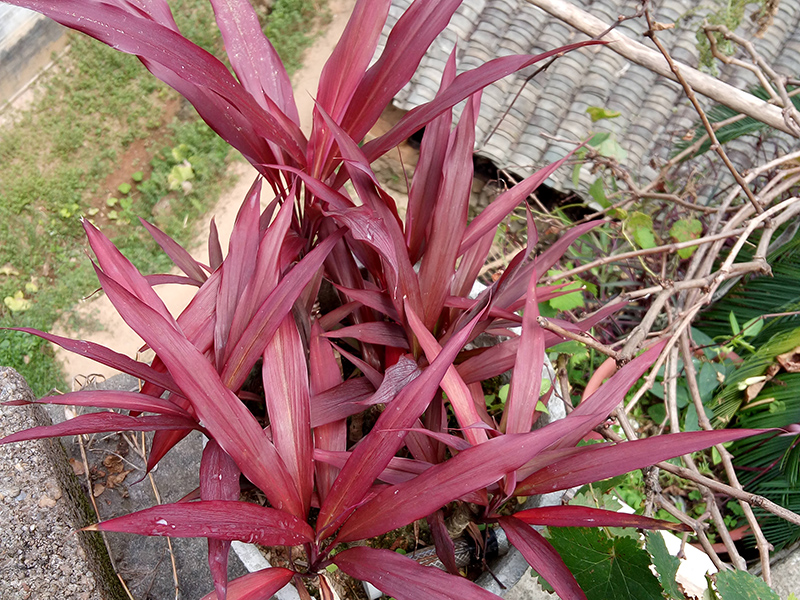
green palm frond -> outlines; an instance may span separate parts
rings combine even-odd
[[[768,128],[766,124],[750,117],[745,118],[720,128],[716,133],[719,142],[723,144],[743,136],[757,133]],[[737,116],[739,112],[722,105],[716,105],[707,112],[707,116],[712,124]],[[695,143],[706,134],[705,127],[699,123],[691,140],[680,140],[675,145],[676,149],[673,156],[678,154]],[[683,158],[682,161],[702,155],[710,149],[711,145],[710,140],[706,140],[696,152]],[[769,96],[763,87],[756,87],[749,92],[763,101],[769,100]],[[800,109],[800,96],[793,96],[791,100],[795,107]]]

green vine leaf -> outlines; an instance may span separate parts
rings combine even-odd
[[[716,584],[721,600],[780,600],[779,595],[773,590],[761,579],[745,571],[738,571],[726,571],[718,574]]]
[[[670,236],[677,242],[684,242],[699,238],[702,233],[702,224],[698,219],[692,218],[687,219],[682,219],[674,223],[669,232]],[[684,259],[689,258],[695,251],[697,247],[691,247],[678,250],[678,255]]]
[[[649,568],[651,561],[647,552],[640,548],[636,540],[626,537],[609,537],[603,529],[577,528],[550,528],[550,542],[555,547],[585,593],[588,600],[659,600],[663,598],[660,584]]]
[[[659,581],[668,597],[677,600],[683,600],[685,597],[679,587],[675,579],[677,571],[680,565],[680,560],[676,557],[671,555],[668,551],[662,534],[658,532],[648,532],[646,536],[646,548],[653,560],[653,564],[657,572]]]

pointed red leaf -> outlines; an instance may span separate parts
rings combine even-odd
[[[564,158],[541,169],[498,196],[470,223],[464,235],[458,255],[463,254],[483,236],[490,231],[494,232],[499,224],[507,216],[565,162],[573,155],[571,150]]]
[[[276,51],[264,34],[255,11],[248,0],[211,0],[217,21],[231,65],[244,87],[267,112],[271,108],[264,98],[270,98],[284,114],[296,124],[300,123],[289,77]]]
[[[539,315],[538,300],[536,292],[537,271],[534,269],[531,275],[526,297],[520,341],[507,400],[500,427],[501,431],[508,433],[523,433],[531,430],[536,413],[536,406],[540,396],[545,353],[544,331],[537,321]]]
[[[460,426],[464,429],[465,436],[471,445],[476,445],[489,440],[485,430],[472,428],[471,426],[478,423],[482,423],[482,419],[478,413],[471,393],[453,365],[450,365],[441,382],[441,387],[447,396]],[[418,318],[412,310],[407,313],[408,320],[429,362],[432,362],[441,351],[441,347],[435,338]]]
[[[240,493],[240,471],[233,460],[224,452],[214,440],[209,440],[203,452],[200,467],[200,493],[202,500],[215,500],[238,501]],[[231,541],[208,538],[208,560],[217,595],[221,599],[225,599],[228,581],[228,558]]]
[[[424,314],[423,322],[429,330],[433,330],[439,318],[446,298],[450,290],[461,240],[467,225],[469,202],[472,184],[475,129],[480,93],[468,100],[450,141],[444,161],[441,181],[428,233],[428,243],[422,258],[419,274]]]
[[[274,445],[300,492],[305,515],[310,507],[313,484],[313,445],[310,418],[308,367],[305,350],[293,317],[288,314],[268,343],[263,355],[262,372],[264,391]]]
[[[9,328],[10,330],[26,332],[56,344],[69,351],[131,375],[169,390],[178,391],[178,387],[168,373],[159,373],[149,365],[113,351],[97,343],[81,340],[75,340],[40,331],[32,328]]]
[[[275,448],[267,439],[254,417],[230,389],[225,387],[213,367],[194,345],[175,329],[171,327],[155,312],[129,293],[120,285],[97,269],[101,284],[123,319],[140,335],[165,363],[186,397],[191,403],[200,422],[220,445],[235,461],[244,474],[267,495],[272,505],[295,514],[303,513],[298,492]]]
[[[333,562],[349,575],[363,581],[367,581],[386,594],[400,600],[497,600],[497,596],[481,588],[466,578],[450,575],[436,568],[423,566],[409,558],[389,550],[380,550],[367,547],[355,547],[340,552],[333,558]]]
[[[532,495],[565,489],[623,474],[665,460],[707,448],[713,445],[763,433],[763,430],[742,430],[701,431],[659,435],[654,437],[615,444],[603,444],[584,447],[583,452],[573,454],[555,462],[534,473],[519,484],[515,491],[516,495]]]
[[[235,340],[229,339],[231,327],[238,304],[249,282],[253,281],[253,274],[255,270],[257,252],[260,239],[259,225],[260,209],[261,179],[259,176],[253,183],[237,215],[230,238],[228,254],[221,268],[222,278],[216,304],[214,338],[214,345],[217,369],[221,369],[225,359],[229,356]]]
[[[562,527],[596,527],[600,526],[623,527],[632,527],[640,529],[669,530],[679,532],[691,532],[692,528],[685,524],[649,518],[644,516],[581,506],[564,505],[533,508],[514,513],[514,518],[531,525]]]
[[[426,518],[433,538],[437,555],[449,574],[458,576],[459,572],[456,564],[455,549],[454,543],[445,524],[443,510],[437,510]]]
[[[390,131],[364,145],[363,151],[371,162],[409,137],[441,113],[494,82],[508,75],[552,56],[588,45],[603,43],[591,40],[563,46],[535,56],[528,55],[508,56],[497,58],[474,69],[458,75],[449,87],[432,101],[409,111]]]
[[[311,424],[314,429],[314,449],[333,451],[345,451],[347,443],[347,423],[345,417],[323,425],[314,425],[314,415],[320,394],[336,389],[342,383],[342,374],[330,343],[321,336],[322,332],[319,321],[315,320],[312,325],[309,353],[310,389],[313,395],[310,401],[311,409]],[[314,466],[317,497],[323,502],[338,473],[339,469],[323,462],[315,460]],[[364,377],[352,381],[367,381]],[[373,390],[370,384],[368,389]],[[352,397],[347,395],[348,400]]]
[[[370,68],[362,79],[349,106],[345,117],[342,121],[342,127],[354,140],[361,140],[368,132],[397,93],[409,82],[431,44],[438,34],[444,29],[457,8],[461,4],[461,0],[420,0],[412,3],[392,28],[380,57]]]
[[[293,571],[283,568],[275,567],[257,571],[231,581],[227,591],[226,600],[264,600],[269,598],[289,583],[294,575]],[[224,600],[213,592],[201,598],[203,600]]]
[[[190,414],[175,404],[167,400],[146,395],[141,393],[111,390],[91,390],[74,392],[53,396],[43,397],[34,403],[85,406],[143,412],[149,412],[180,417],[188,419],[192,418]],[[15,401],[3,403],[5,405],[16,405],[33,404],[34,402]]]
[[[158,228],[147,221],[140,217],[140,221],[163,250],[178,267],[191,279],[201,284],[207,279],[207,275],[196,260],[181,246],[173,239]]]
[[[508,434],[491,439],[486,442],[463,451],[443,463],[435,465],[410,481],[388,488],[363,505],[359,506],[342,527],[336,539],[340,542],[353,541],[373,537],[422,518],[450,502],[471,492],[488,487],[509,473],[513,472],[561,437],[576,423],[586,419],[579,418],[574,422],[569,419],[559,420],[533,432],[521,434]]]
[[[314,532],[307,523],[283,511],[246,502],[230,501],[200,501],[182,503],[164,504],[105,521],[86,528],[91,530],[124,532],[152,536],[185,537],[205,537],[230,541],[235,540],[267,546],[293,546],[313,542]]]
[[[387,316],[391,320],[396,321],[400,320],[399,316],[389,297],[385,293],[375,289],[354,289],[334,284],[335,287],[346,296],[362,304],[380,312]]]
[[[209,235],[208,250],[210,267],[213,271],[217,270],[223,261],[223,254],[215,221],[216,220],[212,217],[209,224]]]
[[[531,527],[514,517],[501,517],[499,521],[509,540],[522,554],[531,567],[551,585],[562,600],[586,600],[586,596],[577,583],[574,577],[558,554],[545,538]]]
[[[409,347],[405,332],[399,325],[382,321],[375,321],[343,327],[323,334],[324,337],[333,338],[352,338],[361,342],[385,346],[389,346],[408,350]]]
[[[197,423],[190,418],[162,415],[133,417],[112,412],[99,412],[81,415],[74,418],[55,425],[35,427],[12,434],[0,439],[0,444],[5,444],[20,441],[62,436],[90,434],[104,432],[174,430],[187,428],[192,429],[197,427]]]
[[[364,411],[369,405],[364,403],[374,395],[375,388],[365,376],[352,379],[349,379],[334,387],[311,397],[311,424],[314,429],[343,420],[352,415]]]
[[[222,379],[231,389],[237,389],[241,386],[285,316],[290,313],[292,306],[323,263],[325,259],[335,245],[344,234],[346,230],[339,230],[323,240],[295,266],[289,271],[261,305],[236,345],[226,363],[222,373]]]
[[[452,336],[437,357],[421,375],[403,388],[392,402],[391,409],[383,412],[369,434],[362,439],[336,480],[327,499],[320,509],[318,528],[320,532],[348,513],[354,506],[360,502],[376,477],[388,465],[391,458],[400,448],[406,435],[402,430],[411,427],[423,412],[433,397],[444,374],[468,338],[482,313],[478,313],[472,322]],[[423,516],[433,511],[429,510]]]

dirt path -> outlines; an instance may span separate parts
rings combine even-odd
[[[324,63],[341,35],[354,6],[356,0],[328,0],[332,19],[326,30],[307,51],[304,60],[305,66],[294,75],[293,83],[303,131],[307,133],[310,129],[313,99]],[[98,325],[97,330],[90,333],[58,331],[54,333],[88,340],[105,345],[120,353],[133,357],[144,342],[121,319],[105,295],[82,302],[78,310],[81,315],[88,316]],[[224,246],[230,234],[237,211],[253,180],[255,172],[249,165],[238,162],[231,165],[229,171],[237,183],[221,196],[216,206],[207,216],[196,239],[194,254],[202,261],[207,262],[207,228],[210,218],[214,216]],[[78,378],[79,383],[84,377],[92,375],[113,376],[116,371],[85,358],[57,349],[56,353],[69,379]],[[164,285],[156,289],[173,315],[179,314],[192,298],[196,288],[190,286]]]

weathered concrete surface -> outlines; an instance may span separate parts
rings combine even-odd
[[[15,6],[0,4],[0,105],[10,99],[45,67],[49,63],[51,54],[64,48],[67,42],[64,28],[50,19]]]
[[[39,440],[0,446],[0,597],[4,600],[119,600],[125,596],[112,570],[99,535],[75,531],[92,522],[89,506],[73,473],[69,468],[63,448],[56,440]],[[50,424],[48,417],[40,406],[9,407],[0,405],[0,437],[28,428]],[[12,369],[0,367],[0,401],[34,399],[24,379]]]

